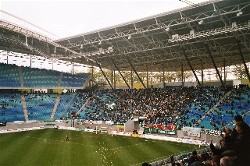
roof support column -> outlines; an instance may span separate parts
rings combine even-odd
[[[102,69],[101,65],[96,61],[96,63],[101,71],[104,77],[108,83],[112,90],[113,90],[113,87],[106,75]]]
[[[94,85],[93,83],[95,82],[94,79],[94,67],[92,66],[88,68],[92,69],[91,70],[90,73],[91,71],[90,75],[89,84],[88,82],[89,86],[90,87],[92,88]]]
[[[182,85],[182,89],[184,86],[184,72],[183,63],[181,63],[181,75]]]
[[[199,80],[191,64],[190,60],[189,60],[185,51],[183,47],[181,47],[184,55],[193,73],[196,79],[196,82],[197,80],[199,87],[201,85]]]
[[[116,70],[113,70],[113,86],[115,90],[116,88]]]
[[[135,88],[133,86],[133,71],[131,67],[131,73],[130,71],[131,76],[130,74],[131,78],[130,81],[131,79],[131,89]]]
[[[207,51],[211,60],[212,60],[212,62],[217,74],[218,75],[222,86],[225,88],[225,86],[221,76],[218,69],[213,57],[210,49],[207,43],[206,45],[205,43]]]
[[[25,36],[25,43],[27,47],[28,45],[28,38],[29,37]]]
[[[32,68],[32,56],[30,54],[30,60],[29,58],[30,62],[30,68]],[[52,69],[53,71],[53,66]],[[7,58],[8,58],[8,57],[7,56]],[[53,63],[52,62],[52,64],[53,64]]]
[[[91,70],[91,81],[92,79],[91,83],[91,87],[93,87],[94,74],[94,67],[92,65]]]
[[[115,90],[114,85],[114,79],[113,70],[110,70],[110,80],[111,84]]]
[[[236,39],[236,41],[238,48],[241,58],[243,65],[244,63],[245,71],[246,73],[249,81],[250,83],[250,76],[248,68],[246,64],[244,56],[241,49],[240,42],[240,41]]]
[[[165,88],[165,68],[163,68],[163,74],[162,72],[163,76],[162,74],[163,78],[163,88]]]
[[[131,89],[127,81],[123,75],[122,74],[118,67],[114,62],[112,58],[111,60],[116,69],[119,73],[125,83],[129,89]]]
[[[47,54],[51,55],[49,54],[51,54],[50,48],[48,42],[46,48],[47,46]]]
[[[224,78],[224,84],[226,87],[226,66],[225,57],[223,60],[223,64]]]
[[[148,80],[149,76],[148,71],[148,66],[145,68],[147,68],[146,75],[147,85],[147,89],[149,87],[149,83]]]
[[[31,43],[32,47],[34,47],[34,45],[33,36],[31,39]],[[33,54],[33,48],[32,51],[31,51]]]
[[[203,69],[204,71],[203,61],[201,59],[201,87],[203,87],[204,80],[204,76]]]
[[[54,70],[54,59],[52,59],[51,62],[51,69]]]
[[[74,62],[72,62],[71,74],[75,75],[73,74],[75,74],[74,71]]]
[[[145,89],[146,87],[141,78],[138,74],[134,67],[128,58],[127,59],[131,67],[135,73],[142,84]]]

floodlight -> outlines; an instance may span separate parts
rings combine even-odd
[[[110,53],[114,51],[112,46],[108,47],[107,51]]]
[[[237,17],[241,16],[243,13],[244,12],[240,11],[237,13]]]
[[[237,23],[236,22],[232,22],[232,28],[237,28]]]
[[[202,20],[201,19],[198,23],[199,25],[203,24],[204,21]]]

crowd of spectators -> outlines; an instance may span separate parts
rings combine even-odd
[[[146,126],[151,126],[157,124],[166,125],[173,124],[179,127],[187,126],[194,127],[203,127],[204,123],[203,118],[209,119],[209,124],[211,129],[222,130],[224,134],[220,142],[220,148],[214,146],[211,140],[210,148],[213,155],[208,155],[208,152],[201,154],[197,154],[195,150],[190,158],[177,164],[195,165],[232,166],[247,166],[250,162],[250,136],[249,121],[244,122],[243,117],[250,114],[250,90],[248,86],[240,86],[238,87],[229,87],[226,89],[219,87],[183,87],[185,88],[176,87],[156,88],[123,90],[119,89],[115,90],[105,89],[107,90],[87,91],[81,92],[76,94],[76,102],[69,103],[77,110],[68,110],[69,115],[75,112],[76,117],[83,120],[112,121],[116,123],[124,123],[130,119],[138,117],[144,117]],[[8,107],[9,101],[1,99],[1,107],[0,112],[3,117]],[[15,96],[21,94],[16,92],[7,92],[5,91],[0,93],[3,98],[9,93],[11,97],[10,101],[15,100]],[[234,117],[234,128],[228,126]],[[217,104],[214,110],[210,109]]]
[[[228,128],[224,128],[224,132],[221,136],[220,145],[219,147],[215,147],[213,141],[214,140],[211,140],[210,147],[211,152],[210,154],[206,152],[207,153],[198,154],[196,150],[193,151],[191,157],[189,157],[186,161],[186,165],[191,166],[244,166],[248,166],[250,162],[250,128],[243,120],[242,116],[238,115],[234,117],[234,120],[235,128],[232,130]],[[183,162],[178,162],[183,164],[184,166]]]
[[[229,88],[225,89],[220,87],[206,87],[202,88],[196,87],[186,87],[182,88],[153,88],[137,90],[136,89],[130,90],[100,90],[89,95],[89,99],[79,118],[83,119],[92,120],[113,121],[119,123],[124,123],[128,120],[137,117],[145,117],[146,121],[145,122],[147,126],[152,126],[156,124],[161,124],[165,126],[172,124],[180,128],[184,126],[195,127],[203,127],[206,121],[202,119],[204,115],[209,119],[209,125],[205,126],[215,130],[220,130],[221,127],[229,123],[237,114],[244,115],[248,111],[247,107],[250,111],[250,89],[245,87]],[[228,107],[233,105],[235,98],[240,101],[241,95],[246,93],[249,98],[244,99],[245,104],[244,111],[238,112],[233,109],[237,106]],[[227,96],[222,103],[214,110],[207,114],[207,113],[218,101],[222,99],[225,94],[230,91],[232,91],[231,95]],[[228,114],[231,118],[224,119],[224,112]],[[223,114],[219,113],[223,111]]]
[[[191,127],[196,127],[207,128],[215,130],[220,130],[224,126],[229,125],[232,129],[232,124],[229,124],[237,114],[249,116],[250,104],[250,89],[246,86],[241,86],[239,87],[229,87],[226,89],[219,87],[183,87],[185,88],[176,87],[156,88],[123,90],[121,89],[113,90],[107,89],[94,91],[88,90],[72,95],[73,96],[77,96],[71,102],[71,96],[67,97],[66,94],[62,94],[58,109],[64,109],[56,111],[62,115],[56,117],[65,118],[70,118],[70,115],[74,114],[80,119],[85,120],[108,121],[112,121],[115,123],[124,123],[131,119],[138,117],[143,117],[145,119],[145,124],[147,127],[158,126],[166,126],[173,125],[179,128],[184,126]],[[1,115],[5,116],[8,110],[10,102],[16,98],[7,99],[9,93],[12,96],[20,96],[20,92],[10,92],[4,91],[0,93],[3,97],[0,104],[1,108]],[[67,109],[60,106],[63,105],[70,105]],[[215,109],[211,111],[211,109],[214,105],[218,104]],[[248,120],[246,118],[247,123],[250,123],[249,117]],[[49,95],[50,97],[50,94],[43,94],[43,96]],[[225,95],[229,92],[231,93],[227,96]],[[64,110],[69,111],[66,114]],[[5,100],[3,96],[7,96]],[[22,102],[19,98],[18,102]],[[222,99],[222,103],[218,103]],[[63,117],[67,115],[69,117]]]
[[[245,123],[241,115],[236,115],[234,118],[234,129],[232,130],[228,128],[223,128],[223,134],[221,134],[221,140],[219,141],[219,145],[215,145],[212,139],[208,148],[203,149],[196,149],[191,152],[183,154],[176,156],[171,156],[169,159],[161,161],[153,162],[147,165],[152,166],[161,166],[165,165],[178,166],[248,166],[250,162],[250,126]]]

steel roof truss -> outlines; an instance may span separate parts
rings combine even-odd
[[[118,67],[115,63],[113,59],[111,57],[111,60],[116,69],[119,73],[122,78],[129,89],[130,89],[130,87],[128,83],[123,75]]]
[[[241,59],[244,66],[245,70],[246,73],[249,81],[250,81],[250,76],[248,68],[246,64],[244,56],[242,52],[241,45],[240,47],[240,42],[237,38],[236,41],[238,48]]]
[[[217,74],[218,75],[222,86],[225,88],[225,86],[219,71],[216,64],[210,49],[208,44],[205,44],[208,54],[212,61],[212,62]]]
[[[145,83],[144,85],[143,81],[135,69],[131,62],[129,58],[127,58],[127,60],[130,65],[137,76],[139,80],[142,84],[144,88],[146,88]]]
[[[187,57],[187,54],[184,48],[180,46],[183,52],[183,54],[185,56],[185,58],[188,63],[195,77],[197,82],[197,81],[199,86],[202,84],[200,82],[197,76],[195,71],[188,57]],[[182,69],[183,69],[183,66],[182,66]],[[183,64],[182,64],[183,65]]]

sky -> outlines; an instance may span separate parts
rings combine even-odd
[[[135,20],[154,15],[170,11],[176,9],[184,7],[189,5],[184,1],[188,1],[194,3],[199,3],[206,0],[130,0],[70,0],[72,1],[66,0],[62,1],[56,0],[34,0],[30,1],[22,0],[0,0],[0,18],[19,25],[42,34],[47,36],[53,39],[57,39],[80,34],[100,29]],[[5,13],[6,12],[21,19],[15,18]],[[24,20],[26,21],[21,21],[20,19]],[[43,29],[41,32],[40,28]]]

